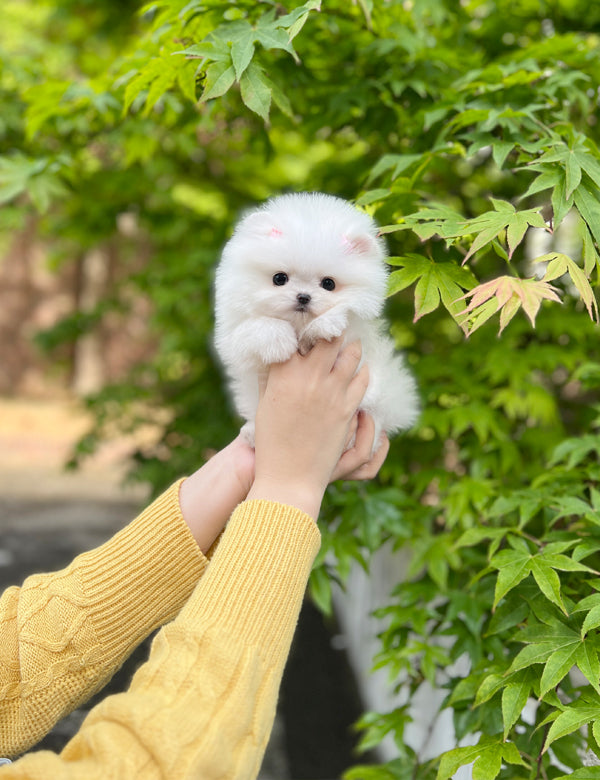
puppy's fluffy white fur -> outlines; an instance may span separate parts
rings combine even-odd
[[[254,420],[259,397],[259,377],[270,363],[287,361],[297,350],[305,353],[319,338],[330,339],[345,333],[345,343],[361,340],[363,359],[369,366],[369,385],[361,406],[376,422],[375,448],[382,430],[389,435],[411,426],[418,416],[419,405],[415,381],[386,333],[386,324],[380,317],[386,296],[387,274],[385,245],[377,234],[377,226],[369,216],[341,199],[320,193],[301,193],[277,197],[242,218],[224,249],[216,277],[216,321],[215,346],[228,374],[235,407],[247,422],[242,431],[253,445]]]

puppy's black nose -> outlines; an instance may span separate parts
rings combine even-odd
[[[311,299],[311,295],[304,293],[300,293],[298,294],[297,295],[297,300],[300,305],[305,306],[309,304]]]

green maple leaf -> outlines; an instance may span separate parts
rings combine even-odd
[[[555,651],[550,655],[545,664],[540,682],[540,697],[544,696],[552,689],[556,688],[568,673],[575,665],[580,650],[581,640],[579,634],[576,634],[573,642]]]
[[[544,666],[539,684],[539,697],[542,698],[558,686],[573,667],[577,666],[595,690],[599,692],[600,664],[598,657],[598,650],[593,641],[587,641],[583,635],[557,619],[553,619],[548,625],[533,623],[520,634],[521,641],[528,642],[515,657],[509,670],[510,673],[518,672],[543,662]],[[531,683],[537,678],[537,674],[531,679]]]
[[[477,234],[463,262],[464,264],[478,251],[493,241],[505,231],[509,251],[507,258],[511,258],[516,248],[521,242],[527,230],[531,226],[548,230],[543,218],[537,209],[531,209],[517,212],[513,205],[503,200],[491,199],[494,209],[464,223],[462,230],[457,235]]]
[[[271,103],[272,93],[271,83],[262,70],[256,65],[253,62],[244,73],[241,78],[240,83],[240,92],[245,105],[260,116],[267,122],[269,113]]]
[[[419,154],[385,154],[371,170],[367,181],[371,182],[389,170],[393,171],[391,177],[393,181],[403,172],[418,161],[422,160],[423,155]]]
[[[383,235],[394,232],[411,229],[423,242],[436,234],[443,238],[452,239],[463,234],[462,230],[466,220],[462,214],[442,203],[428,202],[427,206],[414,213],[403,216],[397,223],[379,227],[379,233]],[[407,155],[385,155],[373,169],[379,175],[386,170],[394,168],[393,178],[416,160]],[[450,239],[447,244],[454,243]],[[374,178],[373,172],[370,179]],[[418,155],[422,159],[424,155]]]
[[[41,212],[46,212],[53,198],[66,194],[66,188],[57,173],[62,168],[62,163],[58,161],[51,162],[49,158],[30,159],[22,155],[15,155],[11,157],[0,157],[0,205],[9,202],[23,193],[27,193],[36,207]]]
[[[235,71],[237,82],[241,77],[248,67],[254,54],[256,35],[251,25],[246,22],[244,28],[240,28],[239,33],[233,38],[231,48],[231,58]]]
[[[600,626],[600,606],[595,606],[589,611],[584,620],[581,631],[583,636],[589,631]]]
[[[582,173],[585,172],[600,188],[600,164],[587,148],[585,135],[579,134],[575,138],[573,143],[570,147],[562,141],[554,145],[553,150],[542,155],[536,162],[541,163],[562,163],[566,176],[566,195],[567,199],[571,197],[582,181]]]
[[[552,453],[549,466],[554,466],[561,462],[565,462],[566,469],[572,469],[589,458],[591,453],[600,454],[600,436],[593,434],[586,434],[582,436],[566,439],[556,446]]]
[[[532,574],[540,590],[548,600],[557,605],[562,611],[566,613],[565,607],[562,601],[560,587],[560,580],[556,571],[583,571],[592,572],[593,570],[565,555],[558,553],[552,545],[548,545],[543,551],[535,555],[530,554],[526,548],[502,550],[491,558],[490,565],[498,570],[494,600],[494,609],[502,598],[530,574]]]
[[[556,740],[571,733],[576,730],[590,723],[597,723],[600,719],[600,700],[589,697],[582,698],[565,708],[556,718],[549,729],[543,751],[546,752],[551,744]]]
[[[475,746],[457,748],[444,754],[441,758],[436,780],[448,780],[460,767],[474,762],[472,774],[474,780],[494,780],[500,772],[502,763],[515,764],[526,766],[516,746],[510,742],[504,742],[500,737],[489,737],[483,736]]]
[[[210,64],[206,70],[206,80],[204,86],[204,91],[201,98],[201,103],[224,95],[235,82],[235,70],[232,64],[221,61]]]
[[[528,669],[510,683],[506,684],[506,679],[502,678],[505,686],[502,695],[502,712],[504,728],[504,739],[506,740],[511,729],[519,718],[530,696],[531,691],[537,675],[533,669]]]
[[[437,309],[441,302],[457,322],[461,326],[460,312],[462,308],[461,301],[465,290],[470,290],[476,285],[476,279],[470,271],[450,262],[437,263],[423,256],[410,253],[402,257],[389,259],[390,264],[401,267],[401,270],[393,271],[390,276],[388,294],[392,295],[417,281],[415,292],[415,322],[423,316]]]

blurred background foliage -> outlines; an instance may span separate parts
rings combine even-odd
[[[363,748],[370,749],[388,732],[394,736],[400,756],[385,767],[352,769],[347,778],[444,778],[474,760],[477,778],[576,777],[584,745],[600,753],[600,592],[600,370],[596,298],[600,236],[598,90],[600,79],[600,7],[581,0],[335,0],[310,2],[159,0],[141,6],[131,0],[4,0],[0,44],[0,245],[33,223],[55,269],[100,247],[117,256],[120,274],[92,311],[75,311],[38,337],[39,344],[59,361],[62,349],[141,296],[152,304],[148,326],[156,348],[124,381],[104,387],[86,400],[97,422],[80,444],[75,460],[94,450],[103,437],[150,422],[161,427],[158,441],[135,455],[131,474],[159,491],[234,436],[239,424],[231,412],[211,347],[213,273],[221,249],[242,209],[283,191],[320,190],[351,199],[372,212],[388,237],[392,267],[388,312],[392,333],[418,376],[424,407],[416,430],[396,440],[377,484],[332,486],[322,517],[323,550],[310,587],[321,608],[331,609],[331,580],[344,580],[354,560],[368,567],[369,555],[388,541],[413,550],[410,571],[381,613],[384,623],[378,664],[390,668],[390,687],[404,679],[412,692],[460,658],[468,658],[469,673],[447,683],[458,737],[479,743],[424,762],[405,744],[406,709],[365,715]],[[521,714],[531,699],[537,702],[527,720]]]

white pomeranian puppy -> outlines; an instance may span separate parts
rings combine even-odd
[[[362,344],[362,359],[369,367],[369,386],[360,407],[375,420],[375,450],[382,432],[389,434],[411,427],[418,415],[419,405],[415,381],[394,346],[380,317],[386,296],[387,272],[385,247],[371,218],[342,199],[319,193],[301,193],[276,197],[242,219],[224,249],[216,276],[216,323],[215,346],[228,374],[235,407],[247,422],[242,431],[249,442],[254,444],[254,420],[259,398],[259,376],[271,363],[287,361],[297,350],[305,354],[318,339],[330,339],[344,334],[345,344],[359,339]]]

